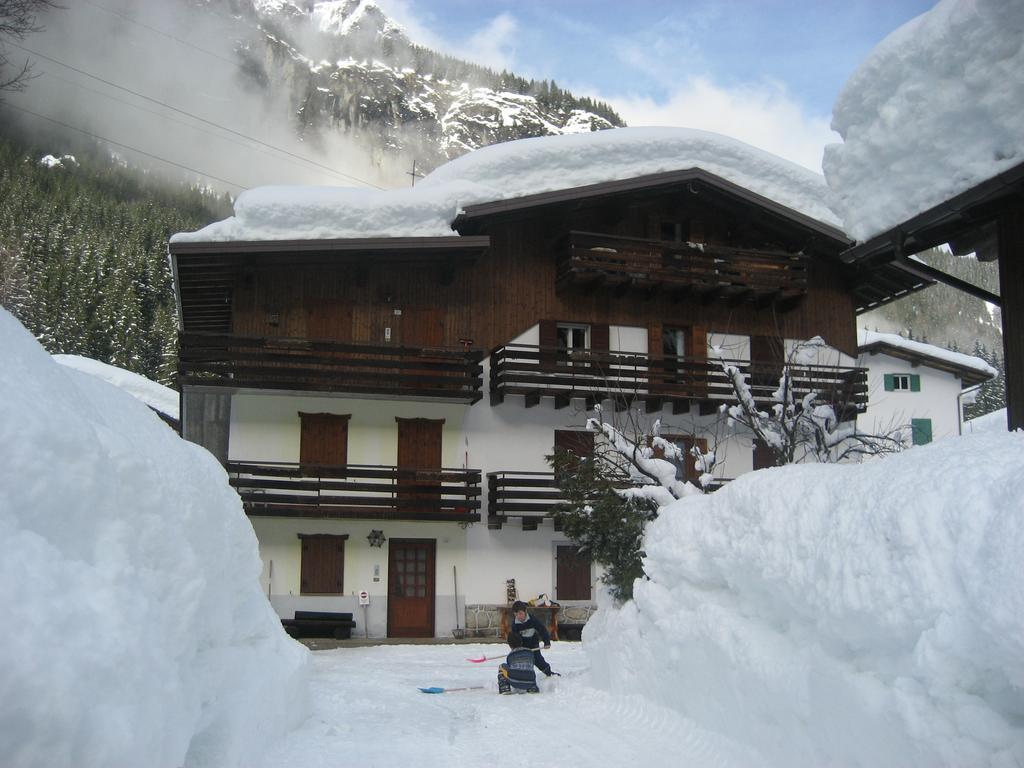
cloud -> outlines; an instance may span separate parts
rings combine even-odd
[[[515,68],[515,41],[519,31],[519,23],[509,13],[503,13],[490,21],[487,26],[475,33],[464,43],[461,51],[455,55],[496,70]]]
[[[507,12],[500,13],[478,30],[462,37],[441,36],[433,30],[448,27],[428,9],[407,0],[385,0],[377,3],[388,17],[400,24],[410,39],[417,44],[440,52],[496,70],[517,68],[515,43],[520,31],[520,24],[514,16]]]
[[[691,76],[671,88],[664,100],[641,96],[602,96],[623,118],[629,126],[680,126],[711,131],[730,136],[795,162],[819,173],[824,145],[841,140],[829,127],[830,117],[810,115],[800,103],[789,94],[783,84],[771,81],[740,85],[729,88],[718,85],[706,76]]]

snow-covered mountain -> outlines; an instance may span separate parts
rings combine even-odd
[[[332,0],[321,2],[298,0],[206,0],[211,11],[227,6],[246,34],[236,45],[247,85],[285,94],[298,130],[304,139],[314,143],[329,131],[342,131],[366,146],[373,156],[403,152],[414,156],[425,171],[472,149],[512,139],[599,130],[623,124],[608,106],[577,98],[547,82],[528,81],[508,73],[498,73],[420,47],[371,0]]]

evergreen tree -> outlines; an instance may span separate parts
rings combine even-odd
[[[226,215],[224,201],[202,190],[164,181],[121,166],[90,146],[74,147],[75,160],[65,157],[58,166],[48,167],[38,162],[55,144],[66,145],[67,140],[48,137],[22,139],[14,126],[0,124],[0,301],[53,353],[79,354],[122,367],[166,384],[173,384],[176,365],[176,318],[171,275],[167,257],[167,238],[175,232],[194,229]]]

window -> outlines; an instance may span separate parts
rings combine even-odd
[[[571,365],[574,357],[582,356],[588,348],[589,325],[559,324],[556,330],[557,344],[559,363]]]
[[[301,544],[300,585],[300,594],[342,594],[344,590],[344,546],[348,535],[298,534]]]
[[[576,351],[581,352],[586,349],[587,345],[588,326],[582,325],[559,324],[557,327],[557,345],[560,352],[572,352]]]
[[[915,392],[920,391],[920,376],[916,374],[884,374],[884,387],[885,391],[910,391]]]
[[[912,435],[912,445],[924,445],[932,442],[932,424],[931,419],[911,419]]]

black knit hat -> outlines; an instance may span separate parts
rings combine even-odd
[[[516,600],[512,605],[513,612],[524,611],[528,611],[528,604],[520,600]]]

